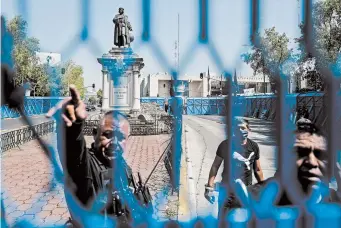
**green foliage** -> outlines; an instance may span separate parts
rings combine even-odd
[[[13,37],[14,43],[14,44],[18,44],[23,42],[27,37],[27,23],[21,16],[17,16],[11,20],[8,24],[8,29],[11,33]]]
[[[102,99],[103,95],[103,93],[102,89],[99,89],[97,92],[97,97],[98,99]]]
[[[341,2],[338,0],[326,0],[324,1],[319,1],[314,4],[313,19],[314,30],[316,38],[314,39],[316,48],[321,57],[329,63],[335,63],[337,59],[341,52]]]
[[[84,87],[83,68],[80,66],[71,61],[68,62],[60,66],[60,68],[59,72],[61,72],[61,68],[65,68],[65,73],[62,77],[62,83],[63,87],[62,89],[62,93],[64,96],[68,96],[69,92],[68,86],[71,84],[74,84],[80,93],[82,98],[84,98],[84,93],[85,95],[86,90]]]
[[[336,63],[341,53],[341,2],[338,0],[317,1],[313,6],[313,12],[312,16],[313,30],[314,34],[313,45],[318,54],[317,58],[313,57],[313,53],[309,53],[305,48],[304,31],[305,33],[306,28],[304,24],[300,24],[301,33],[301,37],[295,39],[299,46],[300,55],[299,62],[299,67],[296,73],[296,76],[308,80],[308,86],[316,90],[323,90],[324,88],[323,76],[320,74],[321,68],[340,63]]]
[[[33,37],[27,37],[27,22],[22,17],[17,16],[8,23],[8,31],[12,34],[14,42],[14,49],[12,50],[12,54],[14,62],[14,68],[16,72],[15,81],[17,85],[22,85],[27,82],[31,85],[32,95],[37,96],[67,96],[69,92],[68,87],[69,84],[75,84],[81,94],[83,99],[85,91],[84,86],[83,71],[82,67],[77,65],[71,61],[64,64],[57,65],[52,67],[47,64],[40,64],[39,59],[36,55],[36,52],[40,51],[39,44],[39,40]],[[60,74],[63,67],[67,69],[64,75]]]
[[[89,104],[94,105],[96,104],[96,98],[94,96],[90,96],[92,97],[89,97],[88,102]]]
[[[316,1],[313,5],[312,19],[313,31],[313,37],[312,41],[313,47],[316,53],[309,53],[305,48],[305,41],[304,34],[307,29],[305,24],[300,24],[301,33],[301,37],[294,39],[298,45],[299,54],[295,56],[292,50],[288,49],[289,40],[285,34],[280,35],[276,32],[274,27],[270,29],[266,29],[264,36],[257,35],[261,46],[259,48],[253,47],[251,52],[242,55],[244,61],[251,66],[255,74],[263,74],[270,77],[270,82],[273,82],[273,75],[276,75],[276,71],[285,65],[288,60],[295,59],[297,64],[288,64],[293,77],[298,81],[306,79],[309,87],[314,90],[325,90],[324,86],[323,77],[320,72],[323,67],[341,66],[341,0],[324,0],[322,1]],[[313,54],[318,54],[315,58]]]
[[[270,82],[274,82],[274,76],[279,72],[280,68],[291,56],[292,50],[288,48],[289,40],[285,33],[280,34],[275,30],[275,26],[269,29],[265,29],[264,35],[257,34],[257,37],[259,41],[259,47],[253,46],[251,51],[242,55],[243,60],[253,68],[254,75],[261,74],[269,77]],[[271,89],[274,90],[274,88]]]
[[[97,92],[97,98],[99,102],[99,104],[102,104],[103,97],[103,93],[102,89],[99,89]]]
[[[39,40],[33,37],[27,37],[27,23],[22,17],[18,16],[11,20],[8,24],[8,31],[12,34],[14,42],[14,48],[12,51],[12,55],[14,62],[14,67],[16,74],[15,81],[17,85],[22,85],[27,82],[30,83],[33,95],[36,96],[43,96],[47,94],[48,88],[45,86],[47,82],[47,74],[44,67],[39,64],[39,59],[36,57],[35,52],[39,51]]]

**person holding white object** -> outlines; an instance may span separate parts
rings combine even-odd
[[[260,158],[259,147],[257,143],[247,137],[250,131],[249,122],[243,118],[236,118],[235,120],[236,122],[234,126],[232,142],[233,141],[234,146],[233,149],[237,150],[233,152],[232,161],[236,169],[234,170],[233,175],[233,179],[238,183],[240,182],[248,186],[252,185],[252,174],[253,172],[258,182],[263,181],[263,172],[260,163]],[[228,160],[227,157],[228,141],[224,140],[218,147],[215,158],[209,173],[208,183],[205,187],[205,197],[209,202],[213,203],[214,198],[210,196],[213,189],[215,179],[219,168],[222,162]],[[230,207],[230,203],[234,197],[233,194],[226,198],[223,194],[219,194],[219,218],[221,215],[222,210],[225,211]],[[227,186],[228,180],[227,171],[223,169],[222,178],[222,184]]]

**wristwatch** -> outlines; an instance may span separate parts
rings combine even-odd
[[[209,184],[205,184],[205,189],[210,191],[214,191],[214,188],[209,186],[207,185]]]

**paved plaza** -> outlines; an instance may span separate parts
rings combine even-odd
[[[155,219],[164,220],[170,219],[184,221],[196,217],[204,217],[210,214],[217,217],[217,204],[209,204],[204,197],[204,186],[207,182],[208,174],[218,146],[225,137],[225,130],[224,117],[216,116],[184,116],[183,138],[182,140],[184,151],[182,158],[181,168],[180,193],[171,190],[169,176],[162,160],[156,168],[148,183],[153,197],[153,204],[155,208]],[[53,175],[53,170],[48,160],[44,155],[36,141],[31,141],[17,148],[4,152],[2,156],[2,194],[5,204],[5,210],[9,224],[18,219],[27,218],[36,224],[61,225],[67,221],[69,214],[65,202],[62,186],[57,186],[54,190],[50,191]],[[140,172],[144,181],[148,176],[169,142],[170,135],[156,135],[152,136],[130,136],[124,156],[135,173]],[[249,137],[259,143],[261,156],[261,163],[265,178],[272,176],[275,170],[274,164],[275,154],[275,135],[273,123],[266,121],[254,119],[249,119],[252,131]],[[48,142],[56,145],[55,133],[42,137]],[[89,148],[93,140],[89,135],[86,139]],[[222,168],[220,168],[216,181],[220,181]]]
[[[69,216],[64,197],[62,186],[58,186],[52,191],[50,191],[51,179],[53,176],[53,171],[52,167],[40,148],[36,141],[31,141],[17,148],[4,152],[1,159],[2,161],[1,172],[2,178],[2,197],[4,198],[6,218],[10,224],[19,219],[27,218],[28,220],[40,225],[61,225],[65,223]],[[140,172],[144,181],[147,178],[163,151],[166,148],[170,135],[157,135],[155,136],[134,136],[130,138],[125,156],[129,165],[130,165],[135,173]],[[154,202],[155,210],[155,217],[160,220],[171,219],[176,219],[178,197],[176,192],[172,193],[169,184],[169,178],[162,160],[148,182]],[[55,146],[56,142],[55,134],[51,134],[42,138]],[[86,137],[88,147],[92,141],[92,137]]]

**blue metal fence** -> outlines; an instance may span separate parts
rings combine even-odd
[[[23,106],[25,114],[29,116],[34,115],[39,115],[47,113],[49,109],[56,105],[58,102],[64,99],[64,97],[26,97],[24,102],[24,106]],[[1,119],[10,118],[16,118],[20,117],[20,115],[18,111],[13,109],[9,109],[7,105],[3,105],[2,107],[1,105]]]
[[[290,107],[291,113],[291,119],[294,121],[303,115],[314,122],[321,126],[324,125],[328,114],[325,111],[325,99],[324,93],[304,93],[302,94],[290,94],[286,95],[286,99],[287,103],[294,104]],[[244,108],[244,116],[257,118],[274,121],[276,117],[276,105],[277,97],[274,95],[259,95],[255,96],[240,96],[235,99],[237,103]],[[184,107],[183,114],[190,115],[226,115],[226,98],[222,97],[196,98],[184,98]],[[158,98],[143,97],[141,99],[141,103],[155,103],[161,108],[163,108],[165,99],[171,104],[173,99],[167,98],[156,97]],[[337,116],[340,118],[341,114]]]
[[[262,222],[270,220],[279,227],[294,227],[297,223],[299,217],[304,215],[309,219],[306,225],[310,227],[341,227],[341,213],[339,205],[323,203],[310,205],[301,200],[297,183],[293,183],[291,173],[284,171],[296,169],[290,151],[293,144],[292,139],[288,135],[292,134],[293,126],[289,119],[292,108],[296,106],[297,99],[286,99],[287,89],[287,76],[278,70],[273,72],[278,93],[275,98],[257,99],[247,99],[246,106],[251,107],[248,111],[252,112],[252,108],[261,105],[265,107],[276,104],[271,110],[275,110],[277,131],[278,155],[277,164],[281,183],[275,184],[268,184],[264,190],[261,198],[258,202],[250,198],[251,202],[247,202],[246,208],[233,211],[228,216],[229,223],[238,227],[246,227],[248,222],[253,218],[257,219],[257,225],[261,226]],[[325,101],[325,110],[328,116],[326,123],[328,131],[328,160],[329,164],[328,179],[332,178],[335,159],[340,150],[335,144],[340,139],[339,128],[337,124],[337,114],[334,109],[337,105],[339,93],[340,73],[324,66],[321,70],[326,79],[326,84],[328,88],[328,97]],[[200,15],[198,23],[199,24],[198,39],[193,43],[180,64],[180,72],[190,61],[192,54],[201,45],[206,46],[209,54],[217,65],[219,71],[224,72],[224,76],[228,83],[229,92],[232,86],[232,71],[225,68],[221,55],[209,38],[209,0],[199,0],[198,14]],[[151,39],[151,19],[152,0],[142,0],[142,41],[141,45],[148,44],[151,52],[164,68],[174,76],[174,80],[177,81],[178,72],[170,66],[171,61],[167,60],[158,45],[157,41]],[[90,0],[80,0],[81,20],[79,37],[71,41],[66,50],[61,52],[69,57],[81,43],[87,42],[92,50],[97,50],[96,40],[93,40],[89,30]],[[302,0],[305,29],[305,50],[316,58],[320,58],[313,44],[314,40],[312,35],[312,0]],[[250,16],[251,29],[249,35],[252,45],[260,47],[255,35],[259,32],[260,24],[260,13],[261,5],[259,0],[250,0],[249,8],[245,12],[245,16]],[[220,100],[206,100],[190,99],[187,102],[189,113],[221,113],[222,107]],[[181,98],[177,97],[175,101],[175,116],[177,120],[175,125],[174,162],[178,164],[181,153],[181,143],[182,105]],[[231,91],[224,108],[228,127],[232,125],[233,116],[244,114],[239,108],[239,98],[232,97]],[[276,198],[278,187],[287,192],[294,200],[297,206],[279,208],[274,206],[273,202]],[[99,222],[103,222],[103,218],[98,215],[79,210],[79,216],[83,218],[87,226],[92,227]],[[27,18],[30,9],[29,1],[17,1],[19,12]],[[38,102],[32,102],[33,106],[37,104],[37,108],[25,110],[28,114],[41,113],[48,106]],[[150,217],[145,219],[149,226],[154,227],[162,225]],[[231,177],[231,169],[232,165],[229,160],[223,163],[227,173]],[[232,155],[232,142],[229,136],[227,154]],[[177,185],[179,176],[179,166],[175,164],[174,169]],[[204,218],[203,224],[213,224],[212,218]],[[17,226],[34,227],[27,221]],[[2,107],[8,117],[16,115]],[[62,176],[55,175],[56,180],[62,183]],[[2,212],[2,225],[6,226],[5,217]],[[182,225],[194,226],[195,220]],[[232,134],[231,129],[227,127],[226,132],[228,136]],[[233,190],[232,177],[228,190]],[[155,100],[161,106],[161,97]],[[1,210],[5,211],[1,200]],[[237,197],[242,198],[238,191]]]
[[[184,114],[191,115],[226,115],[225,102],[225,97],[210,97],[208,98],[192,97],[190,98],[184,98]],[[246,106],[246,112],[245,116],[260,117],[264,111],[268,111],[270,116],[268,120],[274,120],[275,114],[276,96],[272,95],[260,95],[256,96],[239,97],[238,101]],[[44,114],[53,106],[65,97],[27,97],[24,104],[24,108],[26,115],[37,115]],[[286,99],[295,99],[297,104],[300,105],[310,98],[314,98],[314,100],[322,100],[323,93],[309,93],[305,94],[290,94],[286,96]],[[168,100],[169,104],[172,105],[172,98],[154,97],[143,97],[139,100],[143,103],[154,103],[163,109],[165,100]],[[18,118],[20,115],[16,110],[10,109],[6,105],[1,107],[1,119],[10,118]],[[314,106],[307,101],[307,106],[309,106],[309,113],[318,112],[322,112],[321,105],[317,111]],[[314,119],[317,114],[310,117],[310,119]],[[297,107],[293,107],[294,110]]]

